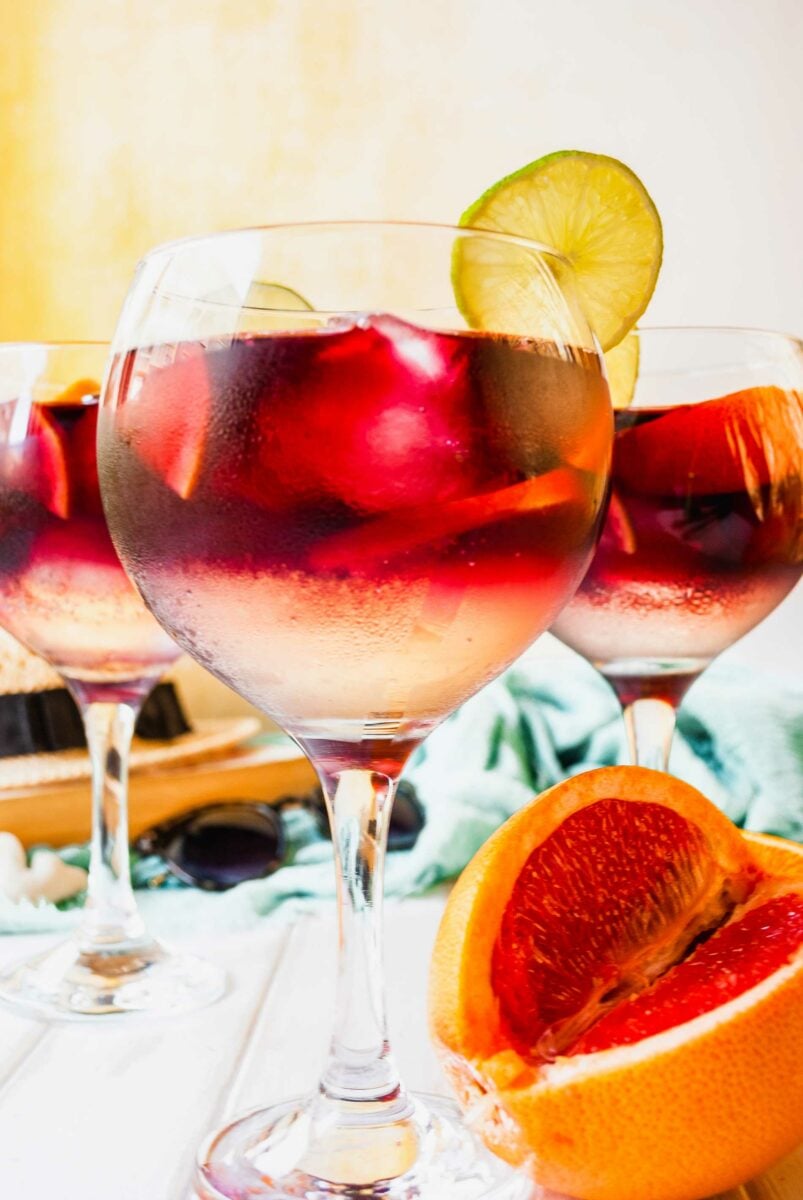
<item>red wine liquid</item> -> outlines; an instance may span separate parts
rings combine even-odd
[[[800,395],[775,388],[758,388],[691,406],[617,412],[610,506],[601,539],[588,573],[575,598],[556,622],[553,632],[608,672],[625,704],[642,695],[657,695],[676,703],[701,668],[771,612],[796,583],[803,567],[802,485],[803,467],[803,408]]]
[[[109,536],[101,504],[95,453],[98,400],[82,404],[25,404],[19,400],[0,406],[0,621],[12,634],[70,678],[85,682],[114,683],[157,677],[179,652],[148,612],[126,576]]]
[[[368,763],[399,757],[437,721],[501,670],[547,626],[579,582],[590,558],[603,499],[612,428],[607,389],[594,356],[578,351],[565,358],[551,345],[473,334],[430,332],[384,315],[312,332],[234,338],[225,343],[168,345],[134,350],[113,365],[110,398],[118,407],[103,414],[100,440],[109,519],[124,560],[159,619],[177,640],[207,667],[309,744],[348,745],[351,762],[358,744]]]

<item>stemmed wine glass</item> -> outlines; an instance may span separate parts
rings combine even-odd
[[[109,346],[101,343],[45,344],[0,344],[0,625],[57,669],[82,712],[91,761],[93,821],[88,892],[83,919],[75,938],[0,975],[0,998],[43,1017],[75,1017],[137,1012],[177,1012],[209,1002],[223,991],[221,970],[189,955],[172,954],[146,932],[130,885],[127,831],[127,761],[137,713],[152,687],[180,652],[147,610],[127,578],[112,545],[104,519],[99,490],[95,446],[100,384]]]
[[[746,329],[678,327],[639,330],[640,362],[637,387],[631,406],[617,413],[610,506],[594,561],[573,601],[562,611],[551,632],[591,661],[611,684],[624,710],[632,757],[637,763],[666,770],[678,703],[710,661],[765,618],[794,587],[803,569],[803,343],[792,336]]]
[[[317,1095],[252,1113],[212,1137],[200,1158],[198,1186],[203,1197],[347,1195],[406,1198],[515,1196],[527,1185],[470,1140],[449,1102],[412,1097],[400,1082],[389,1048],[383,989],[381,915],[384,850],[396,779],[411,752],[448,713],[503,669],[555,618],[587,567],[604,501],[612,433],[610,405],[596,345],[572,294],[569,266],[554,252],[521,239],[447,227],[391,223],[341,223],[243,230],[181,242],[153,250],[138,269],[117,330],[99,425],[101,481],[110,528],[119,553],[156,617],[184,649],[282,725],[304,749],[319,773],[332,825],[338,886],[340,961],[333,1037]]]

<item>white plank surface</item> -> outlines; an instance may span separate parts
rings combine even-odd
[[[43,1025],[0,1010],[0,1196],[38,1200],[180,1200],[189,1195],[195,1150],[210,1129],[241,1109],[303,1091],[314,1085],[327,1044],[334,988],[335,930],[331,918],[305,917],[290,926],[267,918],[258,931],[185,943],[223,964],[230,974],[230,991],[217,1005],[191,1016],[172,1020]],[[442,902],[431,898],[388,905],[388,987],[393,1040],[402,1074],[409,1086],[428,1091],[446,1091],[426,1034],[425,996],[428,961]],[[801,1200],[803,1196],[803,1148],[758,1181],[716,1200]],[[53,938],[11,936],[0,940],[0,964],[44,948]]]

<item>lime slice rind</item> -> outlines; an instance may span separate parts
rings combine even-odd
[[[461,216],[460,225],[518,235],[554,248],[569,260],[584,313],[604,350],[614,347],[642,316],[653,293],[662,261],[663,233],[657,209],[638,177],[624,164],[607,156],[573,150],[557,152],[535,161],[509,175],[485,191]],[[453,278],[459,308],[473,328],[487,328],[504,323],[505,298],[478,293],[475,279]]]

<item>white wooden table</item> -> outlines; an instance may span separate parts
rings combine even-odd
[[[291,925],[267,917],[257,931],[184,943],[225,965],[231,979],[229,993],[213,1007],[181,1019],[45,1025],[0,1010],[0,1199],[9,1200],[184,1200],[190,1195],[194,1153],[205,1134],[229,1116],[254,1105],[305,1091],[314,1084],[327,1045],[333,990],[335,943],[333,920],[307,916]],[[425,995],[429,954],[442,903],[437,897],[388,904],[388,983],[392,1031],[400,1067],[409,1086],[428,1091],[446,1090],[426,1034]],[[729,1194],[726,1200],[800,1200],[803,1195],[803,1148],[754,1184]],[[0,937],[0,964],[44,947],[51,937]]]

